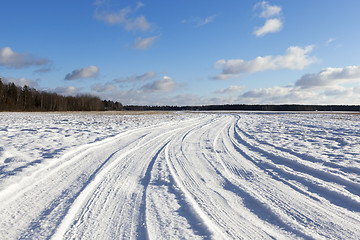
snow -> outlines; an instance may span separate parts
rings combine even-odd
[[[129,115],[121,115],[114,113],[0,113],[0,239],[274,239],[360,239],[360,114],[314,113],[275,113],[235,112],[197,113],[177,112],[172,113]]]

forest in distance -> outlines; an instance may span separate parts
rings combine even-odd
[[[151,106],[127,105],[123,106],[120,102],[108,100],[102,100],[98,97],[87,94],[72,96],[65,96],[50,92],[36,90],[25,85],[24,87],[18,86],[13,83],[3,83],[0,77],[0,111],[105,111],[109,110],[114,111],[120,111],[124,110],[129,111],[329,111],[360,112],[360,105],[314,105],[292,104],[232,104],[218,105],[186,106]]]
[[[132,111],[284,111],[288,112],[309,111],[324,111],[329,112],[333,111],[340,112],[360,112],[360,105],[313,105],[291,104],[281,104],[277,105],[267,104],[226,104],[224,105],[214,105],[192,106],[138,106],[134,105],[128,106],[123,106],[123,110]]]
[[[89,111],[118,110],[122,110],[122,103],[104,100],[103,101],[98,97],[90,95],[64,96],[54,93],[43,91],[39,91],[33,88],[26,86],[22,87],[18,86],[13,83],[3,83],[0,77],[0,111]]]

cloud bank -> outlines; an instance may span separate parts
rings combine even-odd
[[[110,92],[116,89],[116,87],[110,82],[108,82],[104,84],[96,84],[91,87],[91,90],[98,92]]]
[[[1,77],[2,81],[5,83],[13,83],[18,86],[24,87],[25,85],[29,87],[33,88],[38,86],[38,80],[32,80],[24,78],[19,78],[5,77]]]
[[[88,67],[82,68],[74,70],[70,73],[65,76],[65,80],[74,80],[87,78],[91,78],[96,76],[99,71],[99,68],[95,66],[90,66]]]
[[[225,94],[232,93],[241,92],[247,87],[243,86],[238,86],[234,85],[227,88],[223,89],[222,89],[215,91],[215,93],[220,94]]]
[[[154,78],[157,74],[156,72],[146,72],[146,73],[139,75],[135,74],[129,77],[123,78],[118,78],[113,80],[113,81],[118,83],[133,82],[141,82],[149,80]]]
[[[277,86],[270,88],[263,88],[251,90],[244,93],[239,96],[238,101],[256,103],[275,103],[282,104],[286,103],[307,104],[359,104],[360,100],[360,66],[349,66],[342,68],[327,68],[315,74],[306,74],[296,81],[294,85],[284,86]],[[345,86],[343,85],[351,83],[354,86]]]
[[[179,89],[180,85],[174,81],[170,76],[164,76],[160,79],[155,80],[148,83],[143,84],[139,86],[138,84],[149,80],[153,78],[157,75],[155,72],[149,72],[141,75],[134,75],[130,77],[126,78],[120,78],[119,81],[114,80],[103,84],[97,84],[92,86],[92,90],[91,94],[96,95],[102,98],[122,102],[123,104],[150,105],[166,105],[170,104],[172,105],[181,104],[182,101],[189,102],[190,98],[181,97],[181,102],[174,94],[175,90]],[[122,83],[125,82],[131,84],[130,88],[122,86],[117,86],[117,83]]]
[[[311,46],[307,46],[303,48],[296,46],[292,46],[287,49],[285,55],[275,56],[265,56],[263,57],[259,56],[252,60],[248,61],[241,59],[234,59],[226,60],[222,59],[217,61],[214,66],[222,69],[222,73],[217,75],[213,78],[218,80],[222,80],[230,78],[239,77],[240,74],[247,73],[252,73],[264,71],[268,70],[289,69],[295,70],[296,69],[302,69],[311,64],[316,60],[314,57],[310,57],[308,54],[312,51],[313,47]]]
[[[349,66],[342,68],[327,68],[313,74],[305,74],[292,84],[285,86],[276,86],[268,88],[261,88],[244,91],[246,86],[233,85],[215,91],[216,97],[206,97],[188,93],[184,94],[175,94],[180,85],[171,78],[165,75],[163,78],[136,87],[135,84],[131,89],[118,88],[115,82],[110,82],[93,86],[94,94],[104,98],[118,101],[124,104],[155,105],[183,105],[226,104],[326,104],[358,104],[360,101],[360,66]],[[152,71],[141,75],[135,75],[128,78],[135,83],[143,83],[143,80],[155,76]],[[63,89],[63,92],[71,93],[71,88],[69,89]],[[72,90],[76,93],[76,88]]]
[[[315,88],[322,88],[320,89],[328,88],[332,88],[345,83],[356,82],[360,82],[360,66],[349,66],[344,68],[327,68],[323,70],[316,74],[307,74],[303,76],[297,81],[295,85],[300,87],[304,89]]]
[[[79,89],[74,86],[69,86],[65,87],[56,87],[53,91],[58,94],[66,96],[74,96],[78,94],[79,94]]]
[[[146,84],[140,89],[146,92],[170,92],[174,90],[177,86],[176,82],[171,78],[167,76],[164,76],[162,79],[155,81],[151,83]]]
[[[0,50],[0,66],[4,66],[8,68],[16,68],[14,69],[26,68],[32,66],[43,66],[48,64],[50,60],[43,58],[38,58],[31,54],[27,53],[17,53],[13,51],[10,47],[5,47],[1,49]]]

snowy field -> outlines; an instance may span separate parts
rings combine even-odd
[[[360,114],[224,113],[214,113],[171,113],[144,115],[126,115],[91,113],[0,113],[0,239],[360,239]]]

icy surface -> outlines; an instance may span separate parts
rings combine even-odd
[[[224,239],[360,239],[360,115],[354,114],[259,113],[171,113],[144,115],[126,115],[91,113],[0,113],[0,239]]]

